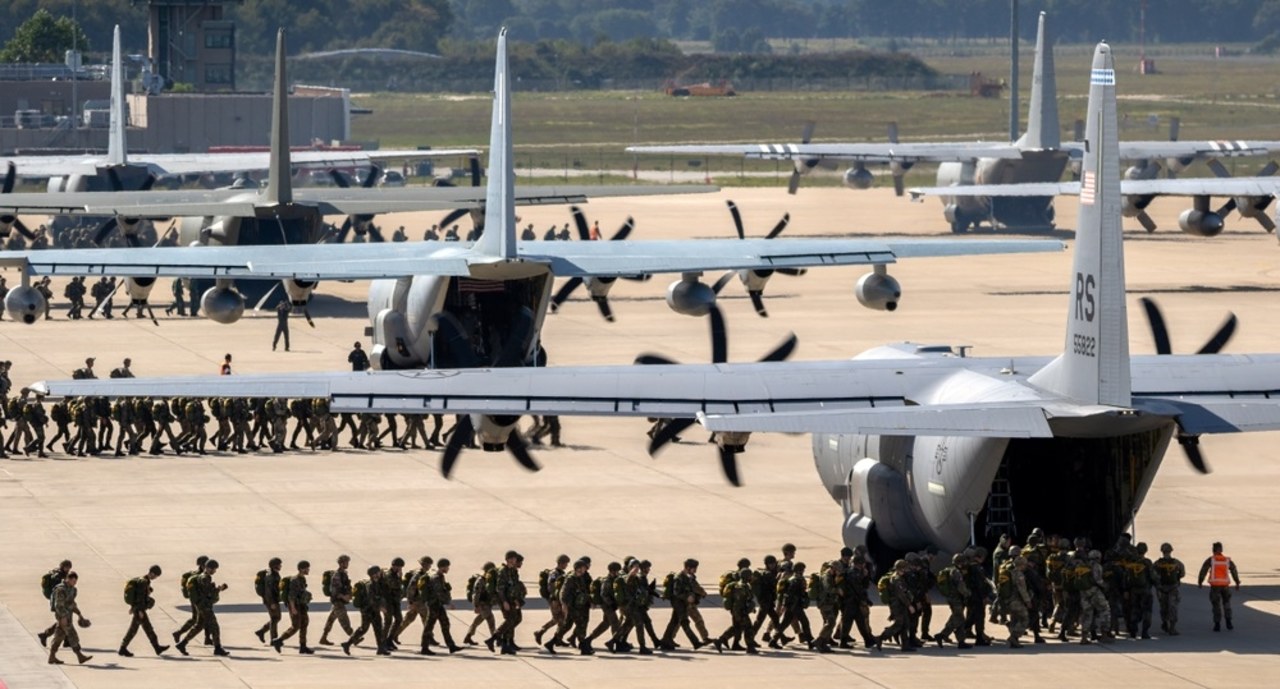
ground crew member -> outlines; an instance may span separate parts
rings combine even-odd
[[[354,604],[361,616],[360,626],[353,632],[347,641],[341,644],[344,653],[350,655],[351,647],[359,644],[372,626],[377,646],[377,655],[390,655],[390,651],[386,646],[380,610],[380,597],[378,593],[381,587],[382,570],[374,564],[367,569],[368,578],[358,582],[352,587]]]
[[[353,591],[348,570],[350,561],[350,556],[343,554],[337,560],[337,568],[331,572],[328,595],[331,606],[331,611],[325,623],[319,643],[323,645],[334,645],[327,637],[336,622],[349,637],[353,634],[346,607],[352,600]]]
[[[151,644],[156,655],[160,655],[170,647],[160,645],[153,627],[148,616],[148,610],[156,604],[152,594],[151,582],[163,574],[159,565],[152,565],[147,573],[126,583],[125,598],[130,610],[131,623],[121,643],[118,654],[125,657],[133,657],[128,647],[140,627]]]
[[[219,564],[216,560],[209,559],[204,566],[204,571],[195,577],[191,585],[190,598],[194,612],[196,622],[175,647],[183,656],[188,655],[186,647],[190,640],[202,632],[207,632],[208,639],[214,646],[214,656],[230,656],[229,652],[222,647],[220,641],[220,629],[214,608],[220,597],[220,593],[228,588],[227,584],[216,584],[212,577],[216,574]]]
[[[370,368],[370,361],[367,355],[364,351],[360,342],[356,341],[353,345],[353,349],[348,356],[348,362],[351,364],[353,372],[357,372],[364,371]]]
[[[269,620],[254,633],[262,643],[268,643],[267,632],[271,633],[269,638],[272,643],[278,636],[278,625],[281,618],[279,584],[281,576],[282,560],[278,557],[269,559],[268,568],[259,572],[255,586],[256,591],[259,595],[268,613]]]
[[[82,615],[76,602],[78,575],[75,571],[68,571],[62,581],[53,589],[52,601],[56,624],[48,659],[49,664],[57,665],[62,663],[56,656],[58,650],[64,644],[73,650],[80,664],[86,663],[93,658],[82,652],[74,618],[78,618],[78,625],[85,628],[90,627],[90,621]]]
[[[273,337],[272,350],[275,351],[282,335],[285,343],[285,352],[290,351],[289,323],[288,318],[292,309],[290,301],[286,298],[282,298],[278,303],[276,308],[277,326]]]
[[[1228,631],[1233,629],[1231,602],[1231,584],[1234,579],[1235,590],[1239,591],[1240,581],[1235,564],[1229,557],[1223,554],[1222,542],[1215,542],[1212,546],[1212,555],[1204,561],[1198,576],[1198,587],[1203,587],[1207,575],[1210,586],[1210,599],[1215,633],[1221,629],[1221,622],[1224,617]]]
[[[307,588],[306,578],[309,574],[310,568],[310,563],[305,560],[298,562],[296,574],[290,577],[282,594],[289,611],[291,622],[291,627],[271,643],[277,653],[281,652],[284,642],[295,634],[299,636],[299,654],[313,654],[313,650],[307,646],[307,631],[309,624],[309,616],[308,611],[311,595]]]
[[[1156,593],[1159,605],[1162,630],[1172,636],[1179,635],[1177,627],[1181,580],[1186,576],[1185,568],[1182,562],[1172,556],[1173,546],[1164,542],[1160,547],[1162,555],[1153,565],[1156,583]]]

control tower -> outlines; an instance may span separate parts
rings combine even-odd
[[[242,4],[243,0],[132,0],[132,5],[146,4],[149,12],[148,29],[148,53],[155,65],[156,73],[165,78],[167,84],[180,83],[190,84],[198,91],[230,91],[235,89],[235,27],[232,21],[224,18],[224,6],[231,4]]]

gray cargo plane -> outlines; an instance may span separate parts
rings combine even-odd
[[[1099,44],[1092,64],[1078,229],[1070,277],[1063,351],[1056,357],[973,358],[950,348],[906,344],[872,349],[848,361],[784,362],[786,344],[760,364],[726,364],[721,341],[712,365],[678,365],[648,356],[649,366],[606,366],[239,376],[233,381],[216,377],[48,382],[40,385],[54,395],[198,395],[326,397],[335,412],[451,413],[472,415],[492,444],[512,436],[516,414],[653,416],[677,419],[650,446],[654,451],[696,420],[715,433],[722,464],[730,481],[738,481],[737,457],[753,432],[812,432],[815,464],[826,490],[844,508],[844,542],[868,545],[879,560],[929,545],[954,552],[988,525],[1025,531],[1032,525],[1108,543],[1131,523],[1171,442],[1176,440],[1197,470],[1208,471],[1197,443],[1202,434],[1280,430],[1280,354],[1219,355],[1235,326],[1232,317],[1197,355],[1169,355],[1167,333],[1154,305],[1148,308],[1160,355],[1130,357],[1128,337],[1114,69],[1110,47]],[[999,517],[986,507],[999,472],[1014,512]],[[457,454],[443,464],[447,475]]]
[[[875,181],[866,164],[888,163],[898,195],[904,194],[904,174],[919,162],[939,162],[936,185],[928,189],[928,195],[940,197],[952,231],[962,232],[984,220],[1000,226],[1024,229],[1052,228],[1054,217],[1052,191],[1037,191],[1030,185],[1018,194],[1001,194],[1002,185],[1030,183],[1058,183],[1068,166],[1077,164],[1084,151],[1082,142],[1061,142],[1052,41],[1049,37],[1046,13],[1040,13],[1027,130],[1017,141],[1010,143],[909,142],[871,143],[808,143],[813,129],[808,126],[800,144],[661,145],[628,147],[628,152],[688,155],[736,155],[765,160],[787,160],[795,164],[788,191],[795,194],[801,178],[821,163],[852,161],[855,165],[844,172],[843,184],[851,189],[868,189]],[[1177,173],[1198,159],[1257,156],[1280,150],[1280,141],[1169,141],[1123,141],[1117,147],[1121,160],[1136,162],[1125,171],[1125,179],[1152,180],[1162,168]],[[1154,228],[1144,210],[1150,198],[1126,197],[1125,213]],[[968,187],[975,185],[994,193],[981,193]]]
[[[871,265],[874,269],[858,283],[858,298],[881,309],[898,300],[900,289],[885,268],[899,258],[1061,250],[1060,242],[1026,241],[801,239],[747,239],[613,242],[517,241],[515,207],[521,195],[514,183],[511,108],[505,31],[498,37],[488,182],[484,203],[487,210],[483,233],[475,245],[424,243],[234,247],[101,249],[0,252],[0,265],[20,266],[24,284],[9,291],[5,304],[14,320],[33,323],[44,310],[39,292],[28,286],[30,275],[93,275],[213,277],[311,282],[322,279],[372,279],[367,306],[374,340],[372,355],[378,369],[403,371],[411,377],[427,368],[526,367],[542,363],[539,332],[550,302],[553,278],[560,276],[603,284],[622,276],[663,273],[680,274],[667,290],[667,304],[679,314],[719,316],[714,289],[699,279],[705,271],[768,270],[841,265]],[[467,418],[487,451],[509,450],[525,466],[534,466],[515,427],[520,410]],[[243,384],[228,396],[313,397],[314,382],[305,380],[261,387],[250,377],[237,377]],[[446,454],[446,466],[452,466],[468,433],[458,433]],[[134,394],[122,390],[102,391],[109,396]],[[773,357],[784,357],[788,349],[782,348]]]

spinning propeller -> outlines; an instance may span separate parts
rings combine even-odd
[[[472,156],[469,160],[469,166],[471,182],[471,187],[478,187],[482,186],[482,171],[479,159]],[[452,211],[443,218],[439,225],[442,232],[447,230],[448,226],[463,216],[472,212],[472,209],[466,208],[459,208]],[[443,187],[450,187],[454,186],[451,182],[445,179],[436,179],[433,185]]]
[[[23,236],[29,240],[35,241],[35,236],[16,214],[12,215],[0,215],[0,223],[7,223],[16,229]],[[16,166],[10,161],[1,187],[0,185],[0,194],[8,194],[12,192],[16,182]]]
[[[119,216],[113,215],[101,224],[91,240],[100,247],[112,231],[120,229]],[[109,167],[106,171],[112,190],[117,192],[125,190],[125,186],[115,167]],[[128,247],[135,248],[142,246],[141,242],[134,232],[119,232]],[[137,191],[150,191],[157,179],[155,174],[148,174]],[[130,223],[136,225],[137,220],[133,219]]]
[[[711,335],[712,363],[720,364],[727,362],[727,330],[723,315],[719,308],[713,305],[709,313],[709,319]],[[648,450],[652,456],[657,453],[695,423],[694,418],[676,418],[668,421],[651,439]],[[724,475],[733,486],[741,486],[736,457],[741,447],[718,442],[719,458]],[[759,362],[774,362],[787,360],[796,348],[799,339],[791,332],[784,340],[761,358]],[[677,364],[675,360],[660,354],[646,353],[638,356],[634,363],[645,365],[668,365]]]
[[[358,234],[364,234],[359,228],[365,227],[372,240],[378,242],[384,242],[385,239],[378,228],[370,222],[375,216],[371,214],[348,215],[337,233],[336,243],[343,243],[351,229],[355,228]],[[359,184],[363,188],[370,188],[374,186],[381,174],[381,169],[375,165],[370,168],[368,176]],[[331,169],[329,173],[336,186],[343,188],[350,188],[350,179],[338,171]]]
[[[1155,301],[1146,296],[1139,300],[1143,307],[1155,341],[1157,355],[1168,355],[1172,353],[1168,328],[1161,311]],[[1230,340],[1236,329],[1239,320],[1234,314],[1230,313],[1214,334],[1197,352],[1197,354],[1215,354],[1221,351]],[[1177,440],[1182,447],[1190,463],[1199,473],[1206,474],[1210,471],[1199,448],[1199,434],[1184,433],[1180,424]]]
[[[762,317],[768,316],[762,297],[764,284],[774,272],[792,276],[799,276],[805,273],[804,269],[784,268],[776,269],[761,269],[742,271],[729,271],[722,275],[712,287],[714,293],[718,295],[735,275],[741,275],[756,313]],[[745,239],[744,225],[739,209],[731,199],[725,202],[733,219],[734,225],[739,239]],[[774,227],[765,235],[764,239],[773,239],[781,234],[790,223],[790,214],[786,213]]]
[[[1216,210],[1218,216],[1224,218],[1233,210],[1238,210],[1242,216],[1252,218],[1262,226],[1265,231],[1273,233],[1277,226],[1265,211],[1274,199],[1271,195],[1261,197],[1232,197]],[[1231,174],[1219,160],[1211,159],[1206,163],[1218,178],[1232,178]],[[1254,176],[1261,177],[1270,177],[1280,170],[1280,164],[1270,160],[1265,166],[1256,172]]]
[[[588,286],[592,300],[596,303],[601,315],[607,321],[612,323],[615,319],[607,295],[609,288],[617,278],[613,277],[594,277]],[[566,281],[551,299],[549,308],[552,313],[557,313],[560,307],[578,287],[584,284],[584,277],[572,277]],[[590,228],[584,214],[578,206],[571,206],[571,212],[581,241],[590,241]],[[634,220],[629,215],[616,232],[610,237],[608,241],[624,241],[634,228]],[[641,276],[628,276],[624,279],[644,281],[650,279],[648,275]]]

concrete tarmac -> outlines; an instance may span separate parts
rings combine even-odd
[[[310,586],[319,601],[320,573],[346,552],[356,573],[399,556],[412,563],[422,554],[452,559],[453,633],[459,641],[472,617],[462,596],[467,577],[511,547],[527,556],[523,576],[535,599],[537,574],[561,553],[592,556],[594,576],[629,554],[652,560],[659,579],[690,555],[701,560],[700,578],[708,587],[742,555],[756,564],[790,540],[811,568],[839,554],[841,513],[817,480],[807,436],[757,435],[741,459],[744,488],[727,486],[704,432],[694,429],[656,459],[646,456],[643,419],[564,419],[564,447],[536,452],[545,469],[528,474],[503,454],[466,453],[450,481],[439,476],[439,453],[389,451],[0,461],[0,687],[349,687],[428,682],[453,687],[747,687],[789,684],[895,688],[1021,686],[1273,687],[1280,672],[1274,635],[1280,628],[1280,552],[1275,548],[1280,487],[1275,433],[1205,437],[1201,445],[1214,473],[1201,477],[1172,448],[1135,523],[1138,541],[1172,543],[1193,577],[1183,586],[1182,637],[1145,640],[1086,647],[1053,643],[1021,649],[924,650],[915,654],[856,650],[823,657],[795,647],[754,657],[683,649],[655,656],[548,654],[534,645],[531,633],[548,618],[544,603],[533,600],[517,638],[526,650],[512,659],[474,647],[452,657],[415,655],[416,625],[393,658],[376,658],[367,646],[346,657],[334,646],[300,657],[294,639],[279,656],[251,634],[267,617],[253,595],[252,577],[272,556],[313,562]],[[904,340],[973,346],[972,355],[1057,354],[1063,346],[1070,252],[1024,256],[913,260],[890,268],[905,290],[897,313],[868,312],[851,294],[861,268],[815,270],[800,278],[777,276],[766,291],[767,320],[755,315],[739,284],[724,289],[732,360],[753,360],[793,330],[801,341],[795,359],[844,358],[877,344]],[[292,352],[272,351],[273,312],[224,327],[202,319],[66,321],[64,315],[32,327],[0,324],[0,358],[14,361],[14,385],[68,375],[92,355],[102,376],[130,355],[137,375],[215,373],[224,353],[233,353],[237,372],[343,369],[352,341],[364,340],[363,284],[322,284],[313,303],[315,330],[294,319]],[[1130,220],[1126,243],[1132,352],[1151,352],[1154,346],[1136,298],[1151,294],[1163,305],[1176,352],[1194,352],[1231,310],[1242,322],[1227,352],[1280,352],[1276,339],[1279,246],[1253,222],[1232,217],[1223,236],[1197,239],[1176,232],[1177,201],[1157,200],[1152,213],[1163,228],[1150,236]],[[738,200],[749,236],[762,236],[787,209],[793,221],[785,235],[950,237],[937,203],[911,204],[886,190],[803,189],[793,198],[780,189],[737,189],[717,195],[596,201],[583,208],[608,237],[629,213],[638,221],[632,239],[734,236],[723,198]],[[646,350],[694,363],[710,357],[706,322],[673,314],[662,301],[668,277],[644,283],[618,282],[611,295],[618,322],[606,324],[582,291],[549,319],[543,336],[553,364],[624,363]],[[155,562],[163,566],[152,617],[163,642],[190,615],[177,580],[201,553],[223,563],[216,579],[230,584],[218,609],[228,659],[194,642],[190,657],[154,657],[143,638],[133,641],[134,659],[115,655],[128,621],[122,585]],[[95,624],[80,635],[93,660],[88,666],[47,666],[35,635],[52,620],[37,581],[64,557],[81,573],[79,605]],[[1214,540],[1223,540],[1245,583],[1234,600],[1236,631],[1212,633],[1206,591],[1194,588],[1194,576]],[[387,234],[401,223],[415,240],[443,213],[385,218]],[[541,235],[549,224],[570,221],[564,207],[520,209]],[[310,642],[317,642],[328,604],[312,608]],[[705,607],[713,635],[728,625],[724,610]],[[1074,200],[1059,203],[1060,225],[1074,227]],[[669,614],[661,602],[651,612],[660,629]],[[885,607],[875,606],[872,627],[886,625]],[[935,607],[933,628],[941,627],[946,610]],[[168,304],[164,280],[155,301]]]

